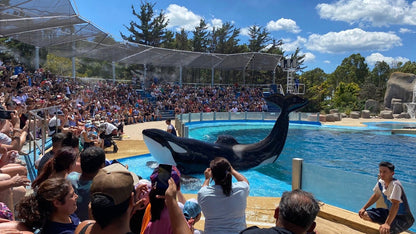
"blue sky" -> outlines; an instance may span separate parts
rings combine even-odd
[[[180,1],[166,0],[148,1],[155,4],[155,10],[163,10],[169,20],[168,30],[176,31],[184,28],[190,31],[197,25],[202,17],[212,27],[217,27],[226,22],[231,22],[241,30],[240,41],[245,43],[248,39],[247,30],[250,26],[255,25],[267,28],[270,33],[271,38],[284,41],[284,49],[287,55],[293,53],[297,47],[301,48],[301,52],[306,54],[305,65],[307,66],[306,71],[319,67],[327,73],[332,73],[343,59],[354,53],[360,53],[365,59],[371,70],[376,61],[385,61],[393,67],[397,62],[416,61],[416,1],[404,0],[281,0],[186,0]],[[88,20],[105,32],[110,33],[117,41],[121,41],[120,32],[129,35],[123,25],[128,25],[131,20],[138,21],[132,14],[132,4],[138,12],[142,1],[138,0],[73,0],[79,13],[84,19]]]

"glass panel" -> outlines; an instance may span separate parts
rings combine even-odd
[[[205,112],[207,113],[203,113],[203,117],[202,120],[205,121],[213,121],[214,119],[214,113],[212,112]]]
[[[231,120],[244,120],[245,118],[245,113],[243,112],[234,112],[236,113],[231,113]]]
[[[302,189],[312,193],[322,202],[348,210],[354,212],[358,212],[362,207],[366,203],[373,193],[372,189],[373,189],[377,182],[377,175],[372,176],[354,173],[350,172],[346,173],[345,171],[332,168],[321,167],[313,164],[303,162],[302,169]],[[416,184],[401,182],[403,186],[412,212],[416,213]],[[412,229],[416,229],[416,225],[412,225]]]

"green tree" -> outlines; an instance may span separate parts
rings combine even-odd
[[[206,52],[207,50],[209,40],[208,38],[209,32],[207,31],[208,27],[204,19],[201,19],[199,25],[194,28],[193,35],[192,43],[193,51],[198,52]]]
[[[131,34],[127,36],[120,32],[121,37],[125,40],[142,44],[158,47],[169,41],[171,34],[169,34],[166,28],[168,24],[168,21],[163,11],[162,11],[157,15],[155,15],[154,8],[155,4],[145,2],[140,5],[140,13],[137,13],[133,5],[132,4],[132,9],[133,15],[141,22],[139,23],[131,20],[129,26],[123,25]]]
[[[300,49],[298,46],[295,52],[296,53],[291,54],[290,58],[295,61],[296,61],[298,69],[301,70],[305,69],[307,67],[302,66],[304,62],[305,56],[306,56],[305,54],[301,55],[300,54]]]
[[[72,63],[71,59],[57,56],[52,54],[47,54],[47,59],[45,65],[45,69],[50,71],[53,74],[65,76],[72,76]],[[75,65],[78,66],[79,64]]]
[[[277,54],[284,56],[284,52],[282,48],[283,42],[282,40],[275,41],[277,40],[275,39],[272,40],[272,45],[266,52],[266,53]]]
[[[190,41],[188,39],[187,32],[182,28],[180,32],[178,33],[176,33],[174,42],[175,46],[174,48],[179,50],[183,50],[190,51],[191,49]]]
[[[340,82],[335,91],[333,101],[334,107],[340,109],[341,111],[345,111],[348,112],[352,110],[356,110],[361,108],[358,98],[358,97],[360,90],[359,85],[353,82],[348,83]]]
[[[382,61],[383,62],[377,62],[374,67],[369,76],[367,77],[365,82],[361,85],[360,98],[361,100],[365,101],[369,99],[373,99],[379,102],[383,102],[387,84],[387,82],[391,73],[391,70],[389,66],[386,62]]]
[[[320,112],[323,105],[326,97],[330,96],[330,91],[328,88],[328,83],[326,82],[327,78],[327,74],[323,70],[319,68],[315,68],[314,70],[304,72],[300,77],[300,82],[304,84],[306,89],[305,96],[309,100],[309,104],[304,108],[304,111],[316,112]]]
[[[214,27],[212,32],[211,35],[211,39],[209,42],[209,50],[212,52],[226,54],[238,53],[242,50],[240,46],[238,46],[239,38],[238,40],[239,33],[239,29],[234,27],[233,23],[227,22],[217,29]]]
[[[400,72],[416,74],[416,62],[407,61],[407,62],[403,64],[399,63],[400,66],[398,67],[397,71]]]
[[[258,52],[264,49],[270,40],[269,36],[270,34],[267,30],[266,28],[262,28],[261,26],[254,25],[249,27],[249,38],[250,36],[248,48],[252,52]]]
[[[359,85],[363,84],[366,78],[369,74],[368,66],[365,62],[365,58],[358,54],[353,54],[343,60],[341,64],[336,69],[333,73],[330,80],[331,84],[334,88],[338,86],[340,82],[348,83],[353,82]]]

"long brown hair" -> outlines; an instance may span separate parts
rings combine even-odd
[[[52,173],[55,172],[59,172],[70,169],[72,165],[76,162],[78,154],[74,148],[66,146],[67,147],[63,147],[57,151],[55,156],[48,161],[42,169],[40,173],[37,177],[32,183],[32,188],[36,188],[37,187],[44,181],[49,178]]]
[[[52,204],[56,200],[65,203],[65,198],[68,194],[72,185],[71,182],[63,178],[52,178],[44,181],[40,185],[36,192],[30,195],[25,197],[18,203],[16,207],[17,213],[17,218],[22,219],[25,224],[29,227],[35,229],[40,228],[44,225],[46,221],[50,219],[52,214],[55,210],[55,206]]]
[[[230,196],[232,187],[232,182],[231,165],[228,160],[222,157],[216,157],[215,159],[210,162],[210,167],[213,179],[217,185],[221,185],[223,192],[226,196]]]

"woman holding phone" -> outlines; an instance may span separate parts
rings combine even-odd
[[[205,180],[201,188],[198,192],[198,203],[201,207],[203,213],[205,217],[205,222],[204,233],[208,234],[213,233],[219,234],[234,233],[238,233],[246,228],[245,213],[247,198],[249,194],[249,183],[247,179],[233,168],[227,159],[222,157],[218,157],[210,162],[210,167],[205,170]],[[232,183],[232,176],[238,181],[236,183]],[[214,185],[210,185],[211,178],[215,183]]]
[[[160,198],[160,196],[164,196],[165,192],[169,185],[168,181],[170,177],[173,179],[178,189],[178,201],[185,204],[185,200],[183,196],[180,192],[180,172],[175,166],[160,164],[158,168],[156,168],[150,177],[152,185],[152,188],[149,194],[150,203],[146,209],[143,219],[142,223],[141,234],[153,234],[164,233],[166,234],[173,233],[172,230],[168,210],[165,204],[165,200]],[[186,220],[184,215],[182,219]]]

